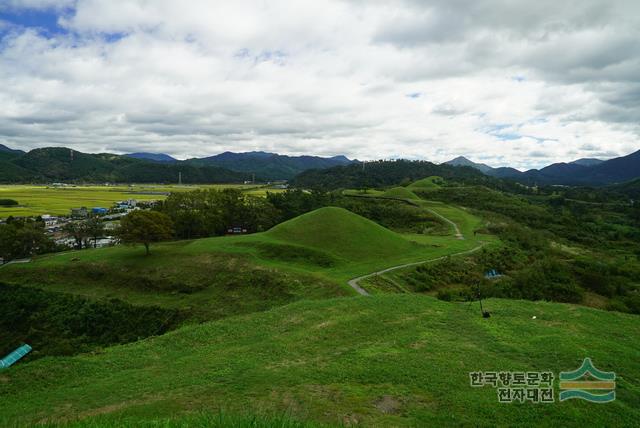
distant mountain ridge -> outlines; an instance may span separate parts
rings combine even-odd
[[[140,152],[136,153],[132,153],[123,155],[135,159],[141,159],[159,162],[175,162],[178,160],[171,156],[163,153],[157,153]]]
[[[479,170],[484,173],[487,173],[493,169],[493,168],[488,165],[480,163],[476,163],[471,161],[465,157],[460,156],[451,160],[443,163],[454,166],[468,166]]]
[[[604,162],[604,160],[593,158],[582,158],[568,163],[573,164],[575,164],[583,166],[592,166],[597,165],[603,162]]]
[[[35,149],[9,159],[0,159],[0,182],[9,183],[64,182],[95,183],[178,183],[180,175],[183,183],[241,183],[251,178],[248,174],[211,166],[200,167],[176,163],[158,162],[112,154],[88,154],[62,147]]]
[[[7,152],[11,153],[20,154],[26,153],[24,151],[15,149],[12,149],[4,145],[0,144],[0,152]]]
[[[196,158],[190,159],[184,162],[196,165],[208,165],[221,167],[236,171],[250,173],[254,174],[268,180],[276,180],[289,179],[307,170],[314,169],[323,169],[343,165],[347,165],[354,162],[344,156],[324,157],[303,155],[301,156],[291,156],[259,151],[241,153],[227,152],[212,156],[203,158]]]
[[[166,154],[142,152],[120,155],[106,153],[96,154],[89,154],[62,147],[52,147],[31,150],[27,153],[0,145],[0,182],[11,183],[60,181],[97,183],[104,182],[176,183],[181,175],[183,183],[231,183],[252,180],[285,180],[309,169],[329,167],[348,164],[353,162],[342,155],[329,158],[313,156],[289,156],[263,152],[234,153],[228,152],[201,159],[196,158],[185,161],[180,161]]]
[[[491,177],[513,179],[528,184],[584,185],[604,185],[628,181],[640,177],[640,150],[628,155],[603,161],[599,159],[589,158],[584,158],[568,163],[555,163],[540,169],[533,169],[523,172],[510,167],[493,168],[484,164],[478,164],[463,157],[459,157],[444,163],[452,165],[467,166],[477,169]]]

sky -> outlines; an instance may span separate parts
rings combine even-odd
[[[640,150],[640,2],[636,0],[287,0],[0,0],[0,144],[24,150],[61,145],[85,152],[163,152],[182,159],[233,151],[261,150],[293,155],[342,155],[363,160],[402,158],[443,162],[459,155],[494,166],[510,166],[526,169],[584,157],[611,158]]]

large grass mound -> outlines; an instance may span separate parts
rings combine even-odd
[[[273,310],[183,328],[169,334],[83,356],[48,358],[16,365],[0,374],[0,426],[99,416],[106,419],[129,418],[133,421],[182,415],[188,418],[197,411],[255,412],[290,413],[293,418],[338,424],[370,426],[634,426],[640,418],[640,317],[568,305],[538,302],[489,299],[483,307],[493,313],[490,319],[481,318],[478,306],[454,304],[414,294],[299,302]],[[617,372],[616,401],[604,405],[574,400],[545,404],[500,404],[494,387],[471,388],[469,371],[551,371],[556,375],[555,396],[558,400],[558,373],[578,368],[585,357],[590,357],[598,369]]]
[[[432,176],[416,181],[408,186],[409,189],[418,190],[434,190],[440,188],[444,182],[443,178],[438,176]]]
[[[332,260],[325,253],[315,254],[311,250],[305,251],[279,246],[274,251],[269,244],[258,241],[244,248],[230,243],[247,241],[251,236],[239,237],[226,237],[164,243],[151,246],[151,255],[146,256],[142,247],[119,246],[94,250],[86,250],[50,255],[38,258],[31,263],[9,265],[0,268],[0,293],[4,291],[3,283],[83,296],[92,300],[108,302],[115,297],[135,306],[154,307],[182,311],[193,321],[209,320],[267,309],[301,299],[336,297],[347,293],[342,285],[301,272],[293,272],[259,263],[249,252],[267,252],[277,257],[287,258],[282,264],[288,264],[295,255],[329,265]],[[0,315],[0,326],[4,319],[10,326],[13,309]]]
[[[421,199],[417,195],[410,190],[404,187],[396,187],[386,191],[382,196],[384,197],[404,199],[416,199],[414,200]]]
[[[353,261],[377,259],[396,255],[400,253],[416,250],[417,245],[407,240],[398,234],[381,226],[376,223],[342,208],[334,207],[325,207],[305,214],[278,225],[266,232],[266,236],[285,242],[309,247],[327,252],[344,259]]]

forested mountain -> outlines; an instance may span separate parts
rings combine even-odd
[[[15,155],[25,154],[24,153],[24,152],[20,150],[12,149],[4,145],[0,144],[0,153],[12,153]]]
[[[250,178],[250,174],[232,171],[214,166],[199,166],[180,163],[162,163],[110,154],[88,154],[65,148],[56,147],[36,149],[24,154],[5,159],[0,159],[0,182],[13,183],[59,181],[64,182],[78,182],[95,183],[104,182],[177,183],[180,175],[183,183],[223,183],[241,182]]]
[[[463,156],[459,156],[449,161],[445,162],[445,164],[456,166],[468,166],[479,170],[484,173],[487,173],[493,169],[493,168],[488,165],[481,163],[476,163],[471,161]]]
[[[147,153],[142,152],[123,155],[105,153],[99,154],[89,154],[62,147],[35,149],[27,153],[0,145],[0,182],[11,183],[54,181],[93,182],[141,182],[176,183],[181,172],[183,183],[199,183],[240,182],[253,179],[260,180],[282,180],[290,178],[303,171],[314,168],[324,168],[353,162],[343,156],[328,158],[312,156],[299,156],[295,157],[263,152],[235,153],[227,152],[207,158],[179,161],[165,154]]]
[[[302,172],[311,169],[321,169],[341,165],[346,165],[353,162],[344,156],[338,156],[327,158],[315,156],[290,156],[258,151],[253,152],[240,153],[226,152],[214,156],[203,158],[197,158],[191,159],[185,162],[195,165],[205,165],[222,167],[235,171],[251,173],[268,180],[278,180],[289,179]]]
[[[136,159],[141,159],[159,162],[175,162],[178,160],[171,156],[163,153],[156,153],[141,152],[137,153],[133,153],[127,154],[125,156]]]
[[[513,179],[520,182],[528,184],[588,185],[597,186],[628,181],[640,177],[640,151],[628,155],[604,161],[598,159],[586,158],[567,163],[556,163],[540,169],[533,169],[523,172],[510,167],[493,168],[483,164],[478,164],[462,157],[457,158],[447,162],[448,164],[469,166],[479,170],[492,177]]]
[[[295,177],[290,183],[293,187],[333,189],[342,188],[370,188],[394,185],[399,183],[404,184],[430,176],[440,176],[446,179],[456,179],[463,182],[474,183],[478,184],[487,182],[493,179],[470,167],[457,167],[445,164],[438,165],[425,161],[391,160],[393,161],[377,161],[339,166],[322,170],[310,170],[302,173]]]

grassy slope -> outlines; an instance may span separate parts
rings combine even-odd
[[[349,290],[339,284],[302,271],[292,272],[257,263],[248,252],[256,248],[230,245],[225,253],[225,243],[242,241],[238,239],[221,238],[192,241],[181,241],[152,246],[152,254],[146,257],[142,248],[121,246],[94,250],[77,251],[41,257],[37,261],[27,264],[8,265],[0,269],[0,282],[36,287],[54,291],[76,294],[96,299],[118,298],[136,305],[153,306],[175,309],[187,309],[195,320],[215,319],[231,315],[262,310],[303,298],[307,299],[333,297],[350,294]]]
[[[299,302],[263,313],[247,315],[190,327],[133,344],[111,347],[96,355],[44,359],[16,366],[0,375],[0,411],[5,425],[13,421],[30,422],[102,415],[107,418],[156,418],[183,414],[188,411],[225,409],[232,412],[289,411],[295,418],[336,423],[360,422],[365,425],[496,425],[631,426],[640,419],[640,317],[574,306],[529,301],[488,300],[485,305],[494,315],[489,319],[480,318],[478,307],[442,302],[426,296],[395,295]],[[498,404],[495,389],[469,387],[469,371],[534,370],[568,371],[577,368],[585,357],[591,357],[598,368],[617,373],[617,401],[604,405],[573,401],[551,404]]]
[[[440,182],[444,182],[442,178],[437,176],[432,176],[416,181],[408,185],[408,189],[413,190],[411,189],[420,190],[426,190],[437,189],[441,187]]]
[[[353,292],[344,284],[351,278],[396,265],[430,259],[475,248],[481,241],[493,241],[489,235],[473,237],[471,229],[481,221],[463,210],[440,204],[431,204],[433,208],[460,221],[467,240],[457,240],[450,236],[399,235],[363,218],[338,208],[325,208],[282,224],[267,233],[213,238],[152,245],[152,255],[146,258],[141,247],[117,247],[66,253],[42,257],[31,263],[6,266],[0,269],[0,281],[99,298],[116,297],[134,304],[155,305],[173,308],[191,307],[202,317],[207,319],[269,307],[264,301],[267,296],[285,302],[304,297],[330,297]],[[284,285],[273,292],[256,287],[241,287],[246,283],[253,284],[264,276],[283,275]],[[156,290],[143,285],[153,283]],[[324,263],[328,258],[332,263]]]
[[[388,257],[398,253],[415,251],[417,246],[399,235],[367,219],[342,208],[332,207],[326,207],[308,213],[276,226],[267,232],[266,236],[290,243],[326,251],[346,260],[355,261]]]
[[[420,198],[410,190],[404,187],[396,187],[388,190],[381,195],[384,197],[397,198],[413,200],[417,200]]]

